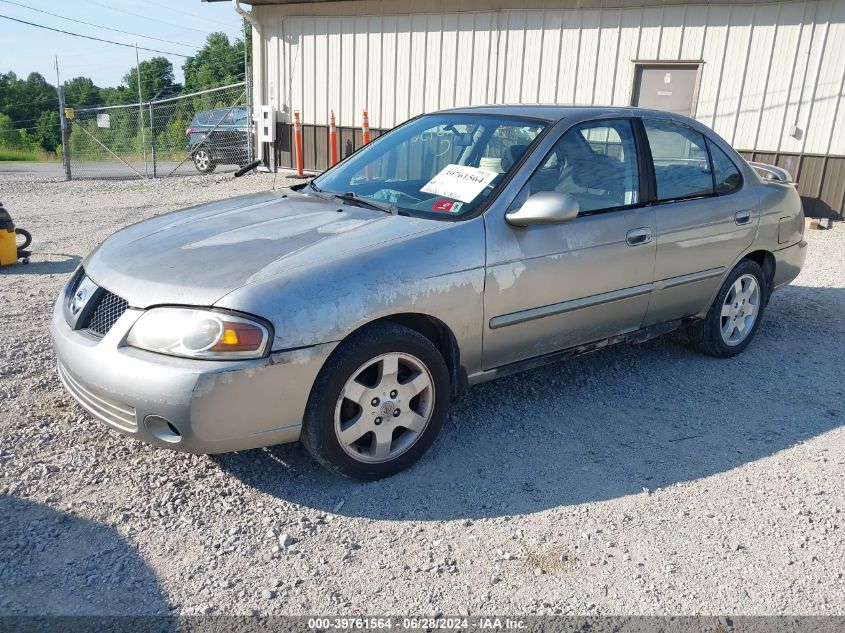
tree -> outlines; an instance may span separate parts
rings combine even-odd
[[[56,109],[43,111],[37,121],[35,129],[31,133],[33,140],[43,149],[49,152],[56,152],[57,148],[61,145],[60,116]]]
[[[70,106],[79,108],[102,105],[102,98],[100,88],[96,86],[90,78],[80,76],[64,82],[65,94],[65,101]]]
[[[12,72],[0,74],[0,115],[2,119],[2,132],[0,136],[0,144],[7,148],[35,150],[39,147],[48,151],[55,151],[58,141],[58,97],[56,89],[51,85],[39,73],[32,73],[24,80],[20,79]]]
[[[204,47],[193,57],[188,58],[182,66],[185,77],[185,89],[189,92],[195,92],[242,81],[244,77],[244,42],[240,39],[236,39],[232,44],[224,33],[216,32],[208,36]]]
[[[125,86],[121,85],[116,87],[105,87],[100,89],[100,93],[102,101],[105,105],[119,105],[131,103],[137,100],[137,87],[134,91],[130,90]]]
[[[38,73],[30,73],[25,81],[20,79],[12,72],[0,75],[0,111],[10,117],[17,127],[31,127],[43,111],[58,108],[58,96],[55,87],[50,84]]]
[[[173,68],[171,62],[164,57],[154,57],[149,60],[142,61],[139,65],[141,76],[141,101],[149,101],[155,98],[164,98],[178,94],[181,90],[181,85],[175,82]],[[135,95],[129,102],[137,102],[138,69],[133,67],[123,78],[128,91]]]

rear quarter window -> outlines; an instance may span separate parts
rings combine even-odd
[[[722,194],[730,193],[739,189],[742,185],[742,178],[740,173],[734,162],[730,159],[728,155],[723,151],[714,143],[709,140],[707,142],[713,167],[713,173],[715,184],[715,189],[717,193]]]

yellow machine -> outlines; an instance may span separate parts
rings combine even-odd
[[[17,229],[14,224],[8,211],[0,204],[0,266],[4,266],[13,264],[20,260],[25,264],[29,262],[30,252],[25,250],[27,246],[31,243],[31,237],[29,233],[22,229]],[[18,237],[23,236],[23,243],[18,246]]]

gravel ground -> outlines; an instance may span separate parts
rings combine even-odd
[[[163,210],[271,187],[269,175],[190,177],[151,182],[36,182],[22,174],[0,175],[0,196],[18,224],[34,234],[32,264],[0,270],[0,613],[164,614],[168,613],[461,614],[845,614],[845,405],[842,360],[845,349],[845,226],[809,233],[810,259],[800,278],[773,298],[758,336],[746,353],[729,361],[697,356],[677,335],[634,347],[618,347],[474,388],[459,401],[431,452],[413,469],[386,481],[365,484],[338,479],[315,466],[298,444],[214,457],[179,454],[137,443],[92,420],[59,386],[48,331],[52,302],[81,257],[115,229]]]

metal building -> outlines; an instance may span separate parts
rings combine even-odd
[[[272,161],[280,167],[291,167],[291,122],[294,109],[302,113],[305,168],[324,169],[328,162],[328,119],[331,109],[337,114],[341,157],[359,146],[362,110],[368,109],[374,136],[420,113],[469,104],[529,103],[638,105],[687,113],[710,126],[749,158],[781,165],[797,177],[808,215],[841,217],[845,208],[845,0],[765,1],[553,0],[362,0],[298,2],[287,0],[240,0],[253,5],[253,103],[273,106],[277,123]]]

